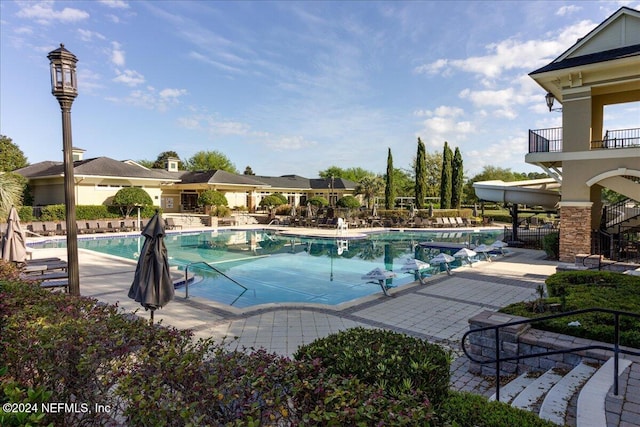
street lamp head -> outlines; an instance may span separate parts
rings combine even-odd
[[[77,90],[76,67],[77,60],[76,56],[66,49],[62,43],[59,48],[52,51],[47,56],[50,61],[52,94],[60,101],[64,100],[69,101],[73,101],[78,94]]]
[[[545,98],[546,104],[549,109],[550,113],[552,111],[555,98],[555,96],[550,92],[548,92],[545,96]]]

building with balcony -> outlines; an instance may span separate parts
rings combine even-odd
[[[552,111],[554,100],[561,104],[562,124],[561,128],[530,130],[529,135],[529,151],[525,158],[525,162],[541,167],[561,185],[560,216],[560,260],[573,263],[576,254],[593,253],[599,233],[609,234],[609,245],[603,251],[605,256],[609,252],[629,249],[613,243],[620,241],[625,232],[637,233],[640,228],[640,125],[640,112],[633,120],[639,124],[635,129],[603,129],[605,106],[640,101],[640,11],[622,7],[548,65],[534,71],[529,74],[547,93],[547,104]],[[611,189],[627,198],[615,209],[603,210],[602,189]]]

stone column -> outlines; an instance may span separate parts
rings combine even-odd
[[[575,254],[591,254],[591,214],[592,202],[560,202],[560,227],[559,258],[561,262],[575,263]]]

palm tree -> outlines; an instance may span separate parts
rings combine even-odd
[[[366,176],[360,180],[355,189],[355,193],[363,195],[366,202],[368,208],[371,208],[372,206],[371,202],[375,199],[375,197],[381,193],[385,185],[383,181],[380,177],[374,176]]]
[[[14,175],[10,173],[0,173],[0,218],[5,218],[12,206],[20,206],[23,189],[22,185]]]

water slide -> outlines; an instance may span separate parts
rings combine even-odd
[[[540,179],[510,182],[505,182],[501,180],[496,180],[477,182],[473,184],[476,195],[481,200],[504,203],[513,203],[532,206],[541,206],[545,208],[551,209],[555,208],[560,199],[560,184],[553,178]]]

